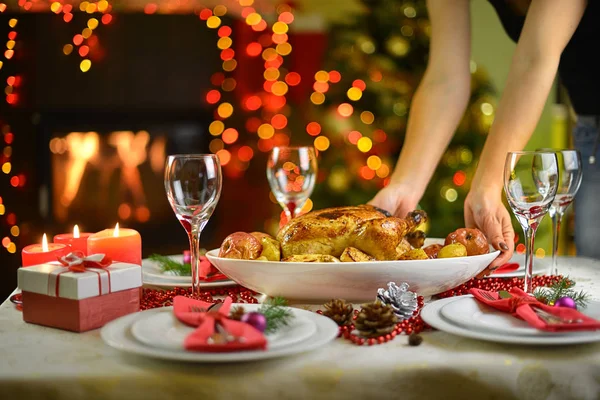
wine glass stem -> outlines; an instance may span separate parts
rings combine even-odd
[[[201,225],[198,223],[192,223],[192,227],[191,231],[188,236],[189,236],[191,259],[192,288],[192,294],[194,297],[199,296],[200,292],[200,241]]]
[[[529,225],[529,226],[523,228],[525,235],[526,246],[525,265],[524,291],[529,294],[533,294],[533,287],[532,283],[533,271],[533,265],[534,247],[535,235],[537,227],[537,223],[533,226]]]
[[[553,237],[552,260],[552,272],[554,275],[558,275],[557,258],[558,253],[559,235],[562,218],[562,214],[556,212],[553,216],[552,220],[553,224]]]

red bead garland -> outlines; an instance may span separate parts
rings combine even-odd
[[[257,295],[259,295],[255,292],[240,286],[233,287],[208,289],[205,291],[201,292],[199,296],[192,296],[192,292],[191,288],[183,288],[177,287],[173,289],[169,290],[143,289],[143,293],[140,310],[143,310],[160,307],[171,306],[175,296],[184,296],[211,303],[218,303],[223,301],[219,299],[214,299],[214,296],[232,297],[234,303],[241,303],[258,304]]]
[[[513,287],[524,288],[524,278],[486,278],[480,279],[474,278],[455,288],[437,295],[437,297],[444,298],[468,294],[469,289],[476,288],[488,291],[493,291],[497,292],[503,290],[507,291]],[[558,282],[563,279],[563,275],[545,275],[541,276],[534,276],[532,282],[532,286],[535,290],[536,287],[548,287]]]

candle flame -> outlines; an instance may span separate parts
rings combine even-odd
[[[49,250],[48,245],[47,236],[44,232],[42,242],[42,251],[44,252],[48,252]]]
[[[76,224],[73,229],[73,237],[76,238],[80,238],[80,233],[78,225]]]
[[[115,237],[119,237],[119,225],[117,222],[114,230],[113,232],[113,236]]]

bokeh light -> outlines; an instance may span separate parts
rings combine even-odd
[[[308,123],[306,129],[307,133],[312,136],[316,136],[320,134],[321,132],[321,125],[318,123],[313,121],[313,122]]]
[[[289,86],[295,86],[298,85],[301,81],[301,75],[295,72],[290,72],[285,76],[285,80]]]
[[[330,142],[328,138],[324,136],[318,136],[314,141],[314,146],[317,150],[322,151],[324,151],[328,149],[330,145]]]
[[[348,135],[348,140],[351,144],[356,145],[361,137],[362,137],[362,134],[359,132],[355,130],[353,131],[351,131]]]
[[[372,112],[368,111],[364,111],[360,114],[360,118],[363,123],[369,125],[373,123],[374,121],[374,115]]]
[[[372,142],[370,138],[362,136],[357,142],[357,146],[360,151],[364,153],[366,153],[370,151],[372,147]]]
[[[219,91],[214,89],[212,90],[211,90],[207,93],[206,98],[207,103],[211,104],[215,104],[221,99],[221,95]]]
[[[466,173],[463,171],[457,171],[453,176],[453,183],[458,186],[462,186],[465,184],[466,180]]]
[[[222,141],[227,144],[232,144],[236,142],[238,140],[239,134],[237,130],[233,128],[228,128],[223,131],[222,136]]]
[[[224,149],[220,149],[216,154],[219,158],[219,160],[222,166],[226,166],[231,160],[231,154],[228,150]]]
[[[87,73],[90,69],[92,64],[90,60],[89,59],[85,59],[81,61],[80,66],[80,70],[85,73],[86,71]]]
[[[350,100],[355,101],[359,100],[362,96],[362,91],[359,89],[355,87],[353,87],[347,90],[347,96]]]
[[[367,160],[367,166],[373,170],[377,170],[381,167],[382,163],[382,162],[381,158],[375,155],[371,155],[373,156],[369,156]]]
[[[323,93],[317,92],[313,92],[310,97],[311,102],[316,105],[318,105],[323,104],[325,100],[325,96]]]
[[[209,126],[209,131],[211,135],[216,136],[220,135],[223,132],[224,128],[224,123],[221,121],[217,120],[212,122]]]
[[[276,129],[284,129],[287,125],[288,121],[286,117],[282,114],[277,114],[272,117],[271,121],[271,125]]]
[[[353,111],[353,106],[348,103],[343,103],[338,106],[338,112],[341,116],[346,117],[348,117],[352,115]]]
[[[217,109],[217,112],[220,117],[226,119],[224,118],[229,118],[233,113],[233,106],[229,103],[225,102],[225,103],[220,104]]]
[[[257,131],[258,135],[261,139],[268,139],[272,138],[275,132],[273,126],[269,124],[262,124],[258,129]]]

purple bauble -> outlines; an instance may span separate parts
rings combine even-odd
[[[250,312],[242,315],[241,321],[248,324],[252,326],[260,332],[264,332],[266,328],[267,322],[266,318],[263,314],[256,312]]]
[[[568,297],[561,297],[555,302],[554,306],[557,307],[566,307],[571,308],[577,310],[577,306],[575,302],[572,298]]]

